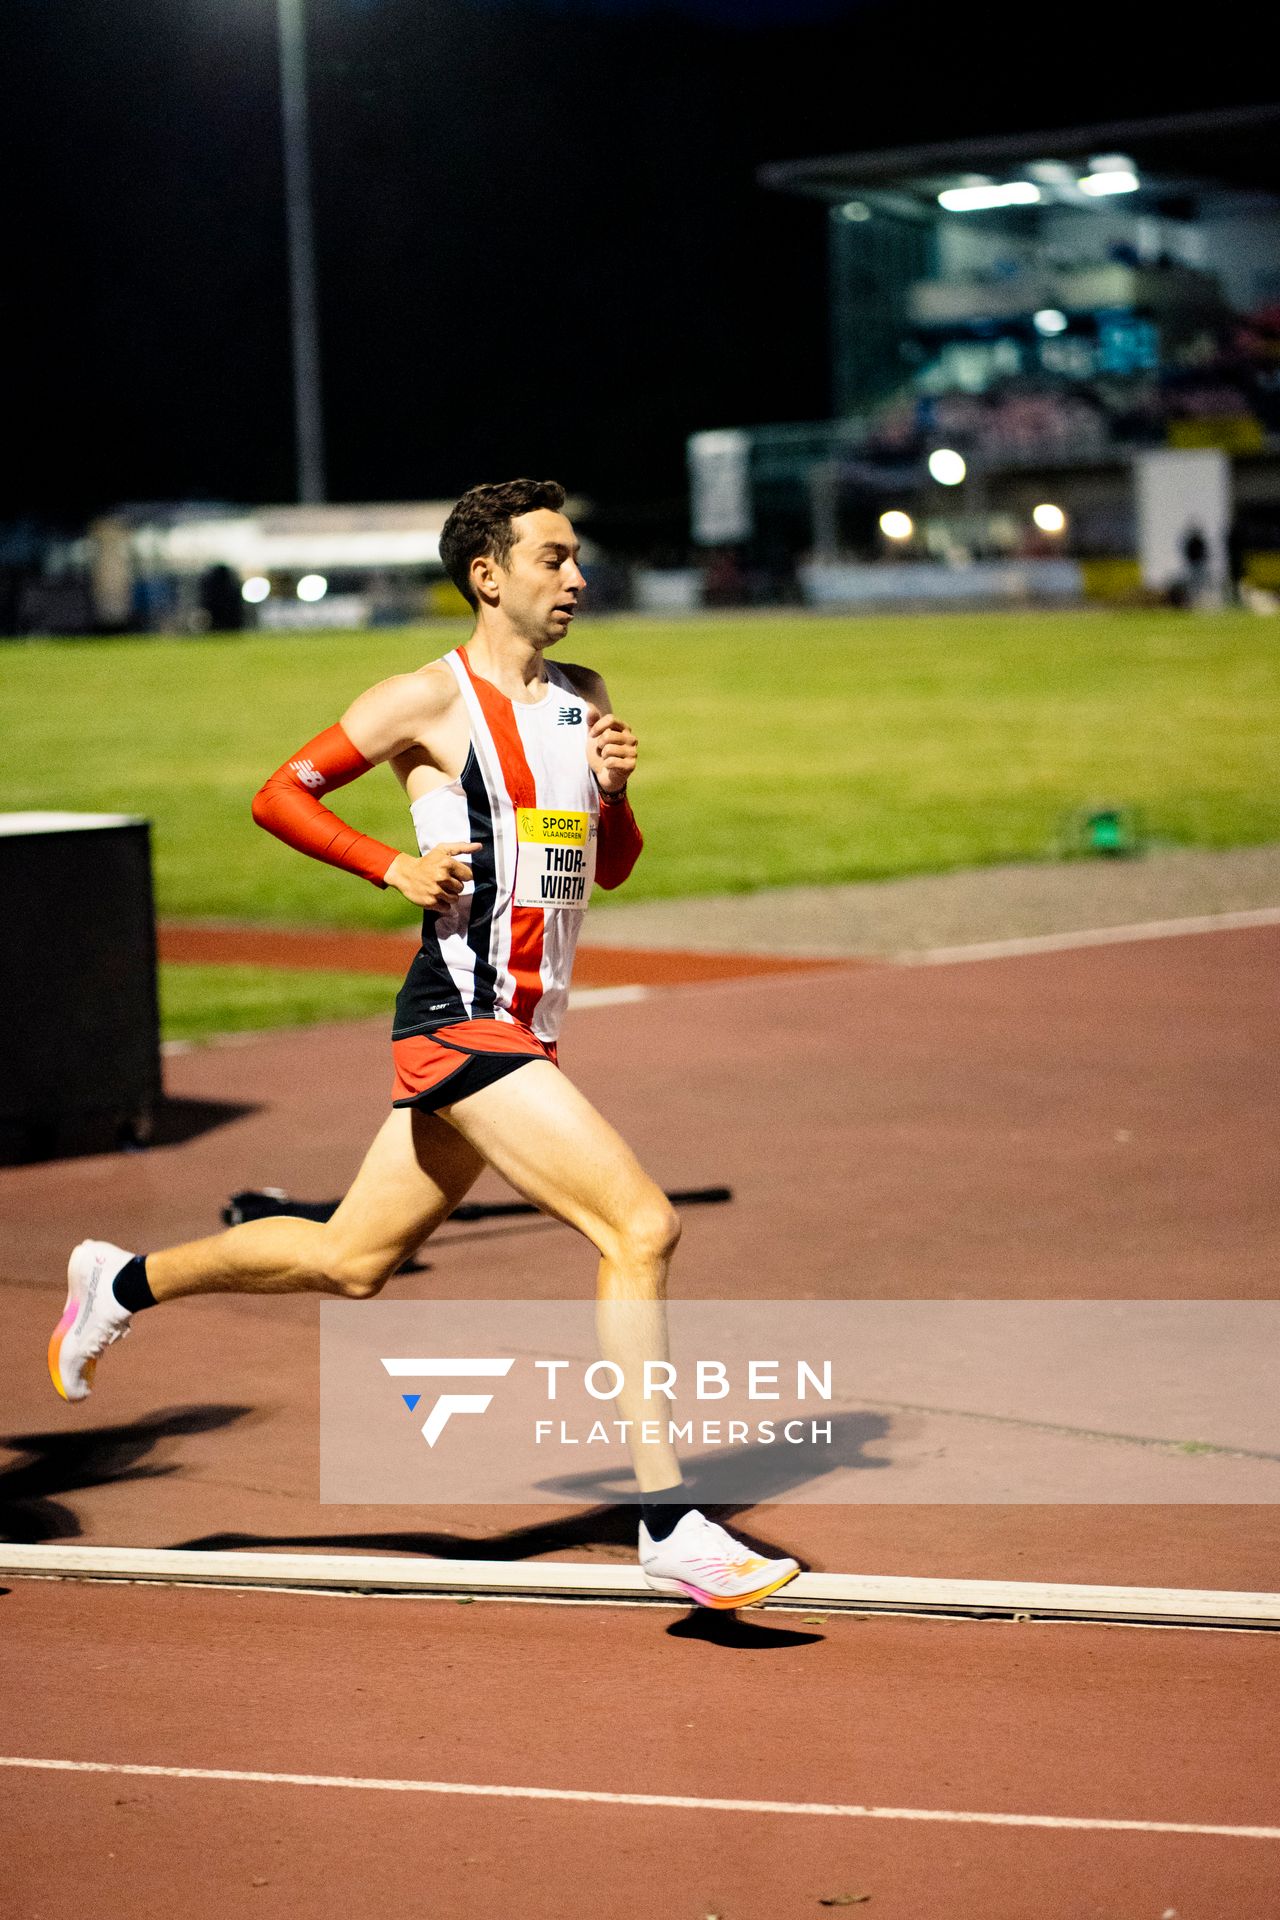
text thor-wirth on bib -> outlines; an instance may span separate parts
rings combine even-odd
[[[514,902],[519,907],[586,909],[594,877],[595,846],[587,811],[517,808],[516,815],[518,849]]]

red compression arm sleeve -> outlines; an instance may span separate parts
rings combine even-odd
[[[271,775],[254,797],[252,811],[255,822],[295,849],[356,874],[381,887],[397,851],[354,830],[322,804],[319,795],[348,784],[370,769],[370,763],[358,752],[341,726],[335,724],[313,739]]]
[[[643,845],[643,840],[629,803],[625,798],[610,804],[602,798],[599,810],[599,824],[595,879],[605,890],[611,890],[622,884],[633,870]]]

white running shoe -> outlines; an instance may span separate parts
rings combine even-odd
[[[126,1335],[133,1315],[115,1300],[112,1283],[117,1273],[134,1256],[113,1244],[88,1240],[77,1245],[68,1262],[68,1289],[66,1309],[49,1341],[48,1362],[53,1384],[60,1396],[69,1401],[80,1401],[90,1394],[98,1356],[111,1344]]]
[[[684,1594],[700,1605],[730,1610],[755,1604],[790,1581],[800,1570],[792,1558],[766,1559],[752,1553],[746,1546],[695,1509],[684,1516],[665,1540],[655,1543],[642,1520],[639,1531],[640,1564],[649,1585],[660,1592]]]

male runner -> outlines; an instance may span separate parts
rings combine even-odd
[[[567,998],[574,949],[593,878],[609,889],[627,878],[643,845],[625,792],[638,749],[596,672],[545,658],[571,627],[585,583],[559,484],[520,480],[472,488],[456,505],[441,534],[441,560],[477,615],[471,639],[442,660],[375,685],[269,778],[253,801],[254,820],[298,850],[400,893],[424,911],[422,943],[396,1000],[393,1105],[350,1190],[327,1223],[274,1216],[144,1257],[100,1241],[83,1241],[69,1258],[67,1306],[48,1348],[53,1385],[69,1401],[89,1395],[97,1359],[145,1307],[197,1293],[314,1291],[368,1299],[454,1210],[487,1163],[544,1211],[578,1228],[600,1251],[596,1320],[603,1353],[621,1363],[626,1383],[616,1402],[634,1437],[645,1419],[666,1427],[667,1403],[638,1393],[639,1361],[664,1352],[666,1271],[680,1232],[672,1207],[625,1143],[556,1065],[556,1039]],[[641,1496],[640,1560],[650,1585],[725,1609],[760,1600],[798,1572],[793,1559],[762,1560],[694,1508],[658,1498],[682,1482],[673,1448],[636,1442],[631,1453]],[[320,798],[388,761],[407,793],[420,855],[400,853],[347,827]]]

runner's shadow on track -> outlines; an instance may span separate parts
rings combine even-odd
[[[401,1531],[345,1533],[305,1533],[267,1536],[227,1532],[187,1539],[173,1544],[181,1550],[222,1551],[282,1548],[320,1548],[335,1552],[358,1550],[449,1559],[487,1559],[518,1561],[568,1549],[596,1546],[620,1546],[635,1555],[639,1509],[632,1503],[585,1508],[575,1514],[542,1521],[486,1536],[443,1532]],[[774,1558],[787,1550],[738,1528],[739,1536],[755,1551]],[[722,1506],[708,1517],[726,1519],[737,1509]]]
[[[760,1625],[744,1619],[737,1612],[705,1609],[698,1607],[666,1628],[667,1637],[698,1641],[727,1648],[748,1651],[787,1650],[824,1642],[825,1635]]]
[[[638,1515],[635,1503],[618,1500],[489,1535],[418,1531],[312,1533],[272,1536],[224,1532],[174,1543],[182,1549],[211,1551],[298,1548],[402,1553],[446,1559],[479,1558],[517,1561],[563,1550],[593,1546],[636,1546]],[[739,1461],[724,1466],[721,1455],[710,1454],[686,1460],[686,1496],[714,1518],[725,1519],[763,1503],[783,1500],[798,1486],[812,1483],[825,1469],[806,1448],[804,1461],[783,1458],[781,1450],[753,1464],[749,1492],[744,1486]],[[880,1470],[891,1463],[864,1455],[866,1445],[884,1439],[893,1424],[883,1413],[851,1412],[832,1416],[840,1469]],[[546,1482],[540,1491],[572,1498],[615,1491],[621,1475],[616,1468]],[[788,1549],[738,1528],[739,1536],[755,1551],[773,1559]]]
[[[882,1413],[855,1411],[830,1415],[831,1443],[827,1446],[785,1445],[753,1449],[748,1457],[726,1449],[682,1455],[684,1478],[680,1497],[702,1507],[740,1507],[786,1500],[797,1488],[812,1485],[840,1472],[884,1471],[894,1464],[891,1460],[866,1454],[865,1448],[888,1439],[893,1422]],[[553,1497],[581,1498],[590,1494],[605,1497],[623,1492],[624,1470],[611,1467],[553,1478],[539,1483],[539,1490]]]
[[[533,1523],[490,1535],[419,1531],[341,1533],[310,1533],[282,1536],[222,1533],[175,1543],[185,1549],[214,1551],[239,1549],[316,1547],[338,1552],[348,1549],[454,1559],[492,1559],[518,1561],[565,1548],[620,1545],[635,1550],[638,1513],[633,1505],[587,1507],[572,1515]]]
[[[164,1442],[216,1430],[250,1414],[248,1406],[213,1404],[172,1409],[128,1425],[7,1436],[0,1439],[0,1446],[25,1457],[0,1469],[0,1537],[14,1543],[33,1545],[80,1537],[80,1521],[62,1498],[93,1488],[167,1476],[183,1470],[180,1464],[150,1462],[148,1456]]]
[[[180,1550],[215,1552],[258,1549],[323,1548],[333,1552],[360,1550],[381,1553],[403,1553],[434,1558],[520,1560],[544,1553],[594,1545],[622,1545],[635,1554],[638,1513],[634,1505],[590,1508],[581,1513],[485,1537],[423,1532],[263,1535],[226,1532],[175,1542]],[[698,1640],[731,1649],[761,1651],[803,1647],[825,1640],[823,1635],[758,1625],[729,1610],[712,1612],[697,1608],[665,1629],[672,1637]],[[772,1558],[786,1549],[738,1527],[738,1536],[752,1549]],[[735,1509],[722,1507],[708,1517],[728,1520]]]

